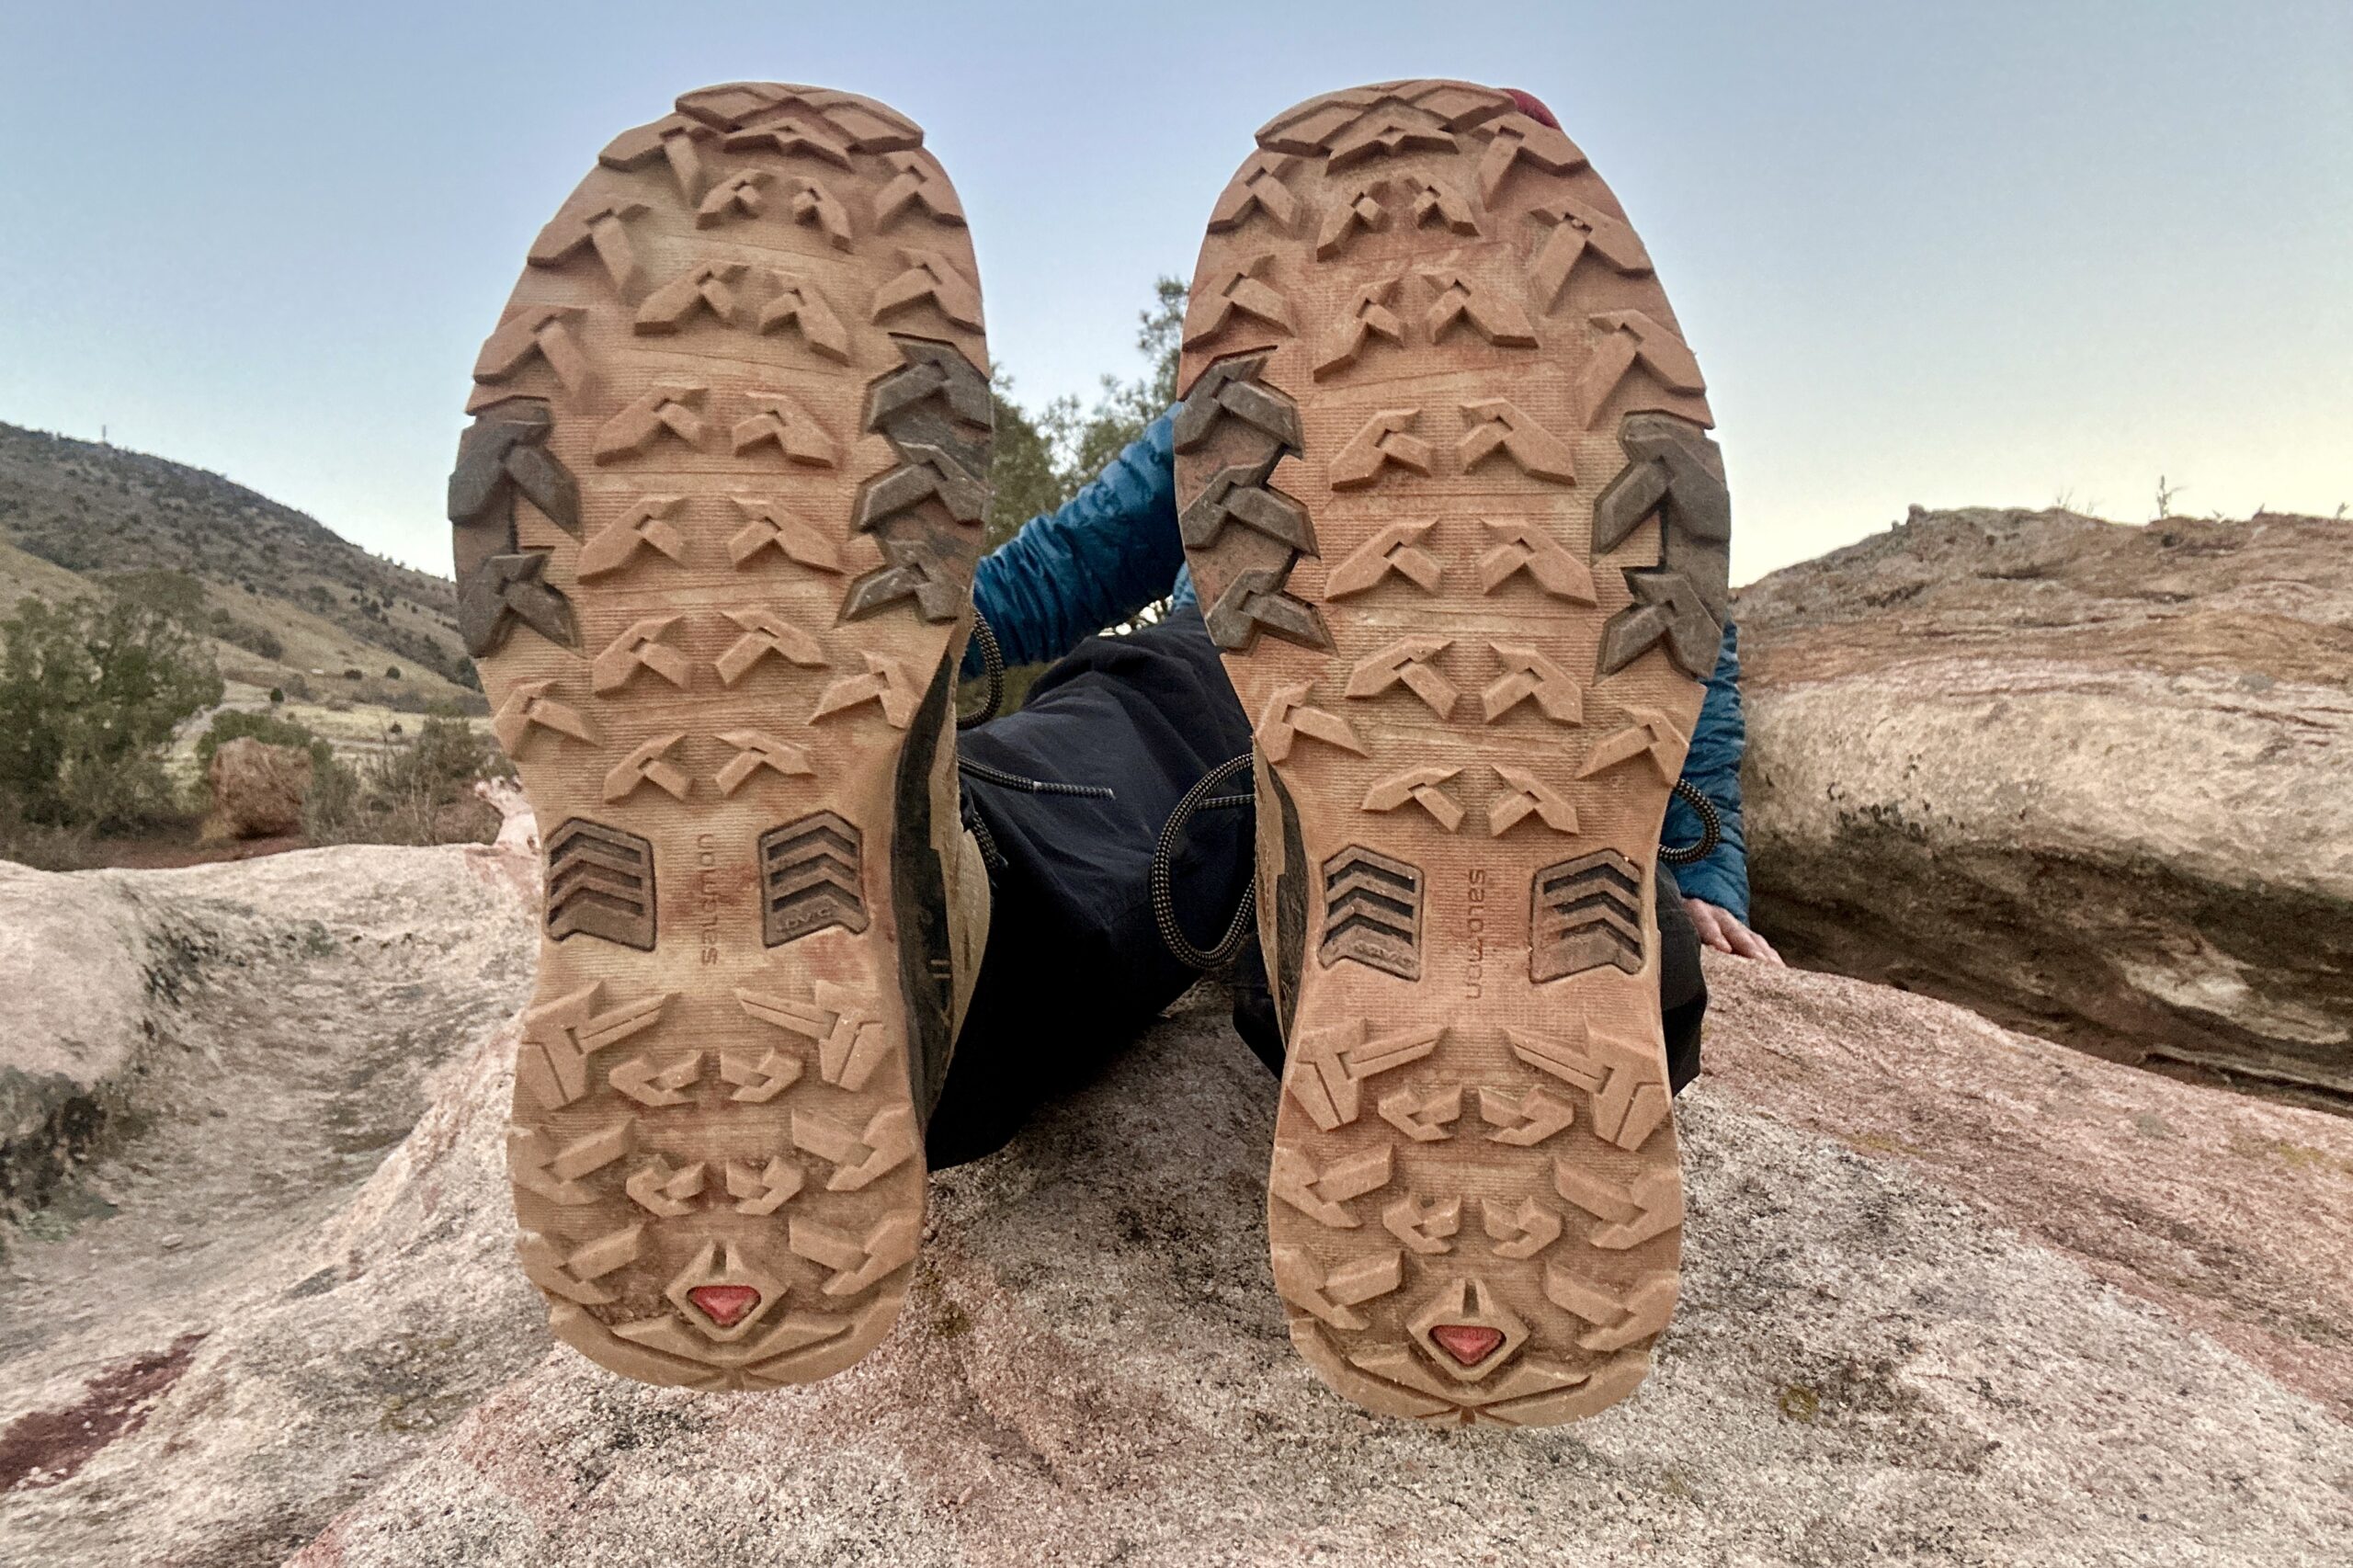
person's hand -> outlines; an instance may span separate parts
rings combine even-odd
[[[1683,902],[1701,944],[1722,952],[1781,965],[1784,961],[1771,945],[1732,913],[1707,901],[1688,895]]]

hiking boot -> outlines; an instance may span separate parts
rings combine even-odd
[[[753,1389],[825,1377],[877,1344],[897,1313],[923,1225],[924,1132],[985,932],[986,882],[957,816],[952,704],[984,513],[991,403],[973,255],[958,199],[915,123],[873,99],[807,86],[737,83],[686,94],[672,115],[618,136],[535,242],[513,298],[481,352],[450,492],[462,631],[546,848],[545,922],[538,982],[519,1047],[510,1153],[524,1270],[550,1300],[554,1334],[608,1369],[651,1382]]]
[[[1288,1048],[1268,1201],[1273,1271],[1299,1348],[1329,1384],[1370,1409],[1445,1423],[1555,1424],[1592,1415],[1636,1388],[1676,1300],[1682,1203],[1658,1001],[1654,879],[1660,831],[1726,618],[1727,496],[1699,373],[1620,203],[1535,99],[1463,83],[1426,79],[1322,96],[1274,119],[1215,206],[1190,294],[1175,437],[1181,528],[1209,628],[1255,730],[1261,931]]]

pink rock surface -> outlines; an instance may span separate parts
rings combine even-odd
[[[1961,1009],[1865,983],[1711,958],[1706,971],[1715,998],[1706,1048],[1710,1073],[1734,1096],[1782,1120],[1913,1169],[2039,1243],[2080,1261],[2092,1274],[2196,1326],[2347,1419],[2353,1415],[2353,1119],[2124,1070],[2003,1029]]]
[[[528,855],[475,849],[321,851],[187,872],[111,874],[134,951],[148,920],[198,956],[150,1016],[162,1049],[130,1093],[149,1117],[81,1178],[110,1205],[19,1236],[0,1270],[0,1447],[102,1407],[110,1426],[0,1494],[0,1560],[63,1564],[1213,1564],[2320,1562],[2353,1533],[2353,1438],[2338,1349],[2353,1337],[2341,1260],[2353,1187],[2345,1122],[2157,1079],[1994,1027],[1952,1006],[1855,982],[1711,961],[1711,1074],[1678,1105],[1688,1193],[1683,1301],[1650,1383],[1597,1421],[1551,1433],[1435,1432],[1371,1416],[1327,1393],[1291,1351],[1267,1272],[1263,1206],[1275,1087],[1210,1002],[1182,1010],[994,1158],[935,1176],[928,1236],[898,1329],[871,1358],[826,1384],[774,1394],[708,1396],[627,1384],[548,1341],[541,1305],[515,1267],[501,1145],[533,924]],[[123,1399],[127,1370],[176,1360]]]

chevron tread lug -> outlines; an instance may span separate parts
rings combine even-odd
[[[1442,1425],[1547,1426],[1586,1417],[1634,1392],[1673,1306],[1679,1267],[1680,1185],[1657,1006],[1654,848],[1724,623],[1729,510],[1702,379],[1638,235],[1576,143],[1496,90],[1453,80],[1404,80],[1322,95],[1269,120],[1210,216],[1186,324],[1176,428],[1177,508],[1198,593],[1236,692],[1257,727],[1262,935],[1287,1008],[1288,1059],[1268,1211],[1275,1282],[1299,1350],[1334,1389],[1374,1410]]]
[[[449,495],[466,642],[545,837],[545,920],[538,986],[523,1028],[510,1160],[523,1270],[547,1296],[555,1335],[613,1371],[654,1383],[756,1390],[808,1381],[847,1367],[887,1334],[908,1286],[926,1190],[900,915],[891,908],[902,758],[924,737],[915,715],[958,652],[986,504],[991,409],[976,263],[955,189],[912,120],[871,98],[806,85],[734,82],[683,94],[669,113],[616,135],[539,235],[478,358]]]

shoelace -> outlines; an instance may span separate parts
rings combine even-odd
[[[1675,846],[1661,846],[1657,858],[1669,866],[1678,868],[1697,862],[1711,852],[1721,842],[1722,819],[1717,808],[1703,793],[1686,780],[1677,778],[1673,792],[1683,799],[1699,818],[1702,828],[1701,838],[1693,844]]]
[[[1173,857],[1195,812],[1255,804],[1255,793],[1211,798],[1211,791],[1252,765],[1253,754],[1246,752],[1218,766],[1198,782],[1174,808],[1157,837],[1150,869],[1150,895],[1158,932],[1169,952],[1187,967],[1204,971],[1222,968],[1233,959],[1254,927],[1256,904],[1255,874],[1245,890],[1222,937],[1207,951],[1194,946],[1176,920],[1173,893]]]
[[[979,710],[971,714],[958,713],[957,725],[959,731],[972,728],[987,722],[998,713],[1004,695],[1006,668],[1000,646],[988,622],[974,611],[973,637],[980,650],[983,667],[983,677],[987,683],[983,702]]]
[[[1034,794],[1115,800],[1116,792],[1108,787],[1078,785],[1028,778],[960,756],[956,764],[961,775],[995,785]],[[986,865],[993,870],[1004,869],[1007,864],[985,822],[967,792],[961,796],[960,814],[964,826],[973,834]]]
[[[986,687],[982,705],[974,712],[957,714],[957,727],[960,732],[982,725],[999,714],[1004,696],[1006,668],[1000,645],[988,621],[975,610],[972,636],[980,651]],[[1113,799],[1114,792],[1108,788],[1072,785],[1026,778],[959,756],[959,774],[1032,793]],[[995,871],[1007,865],[988,826],[967,793],[960,798],[960,816],[964,826],[972,833],[987,867]]]

